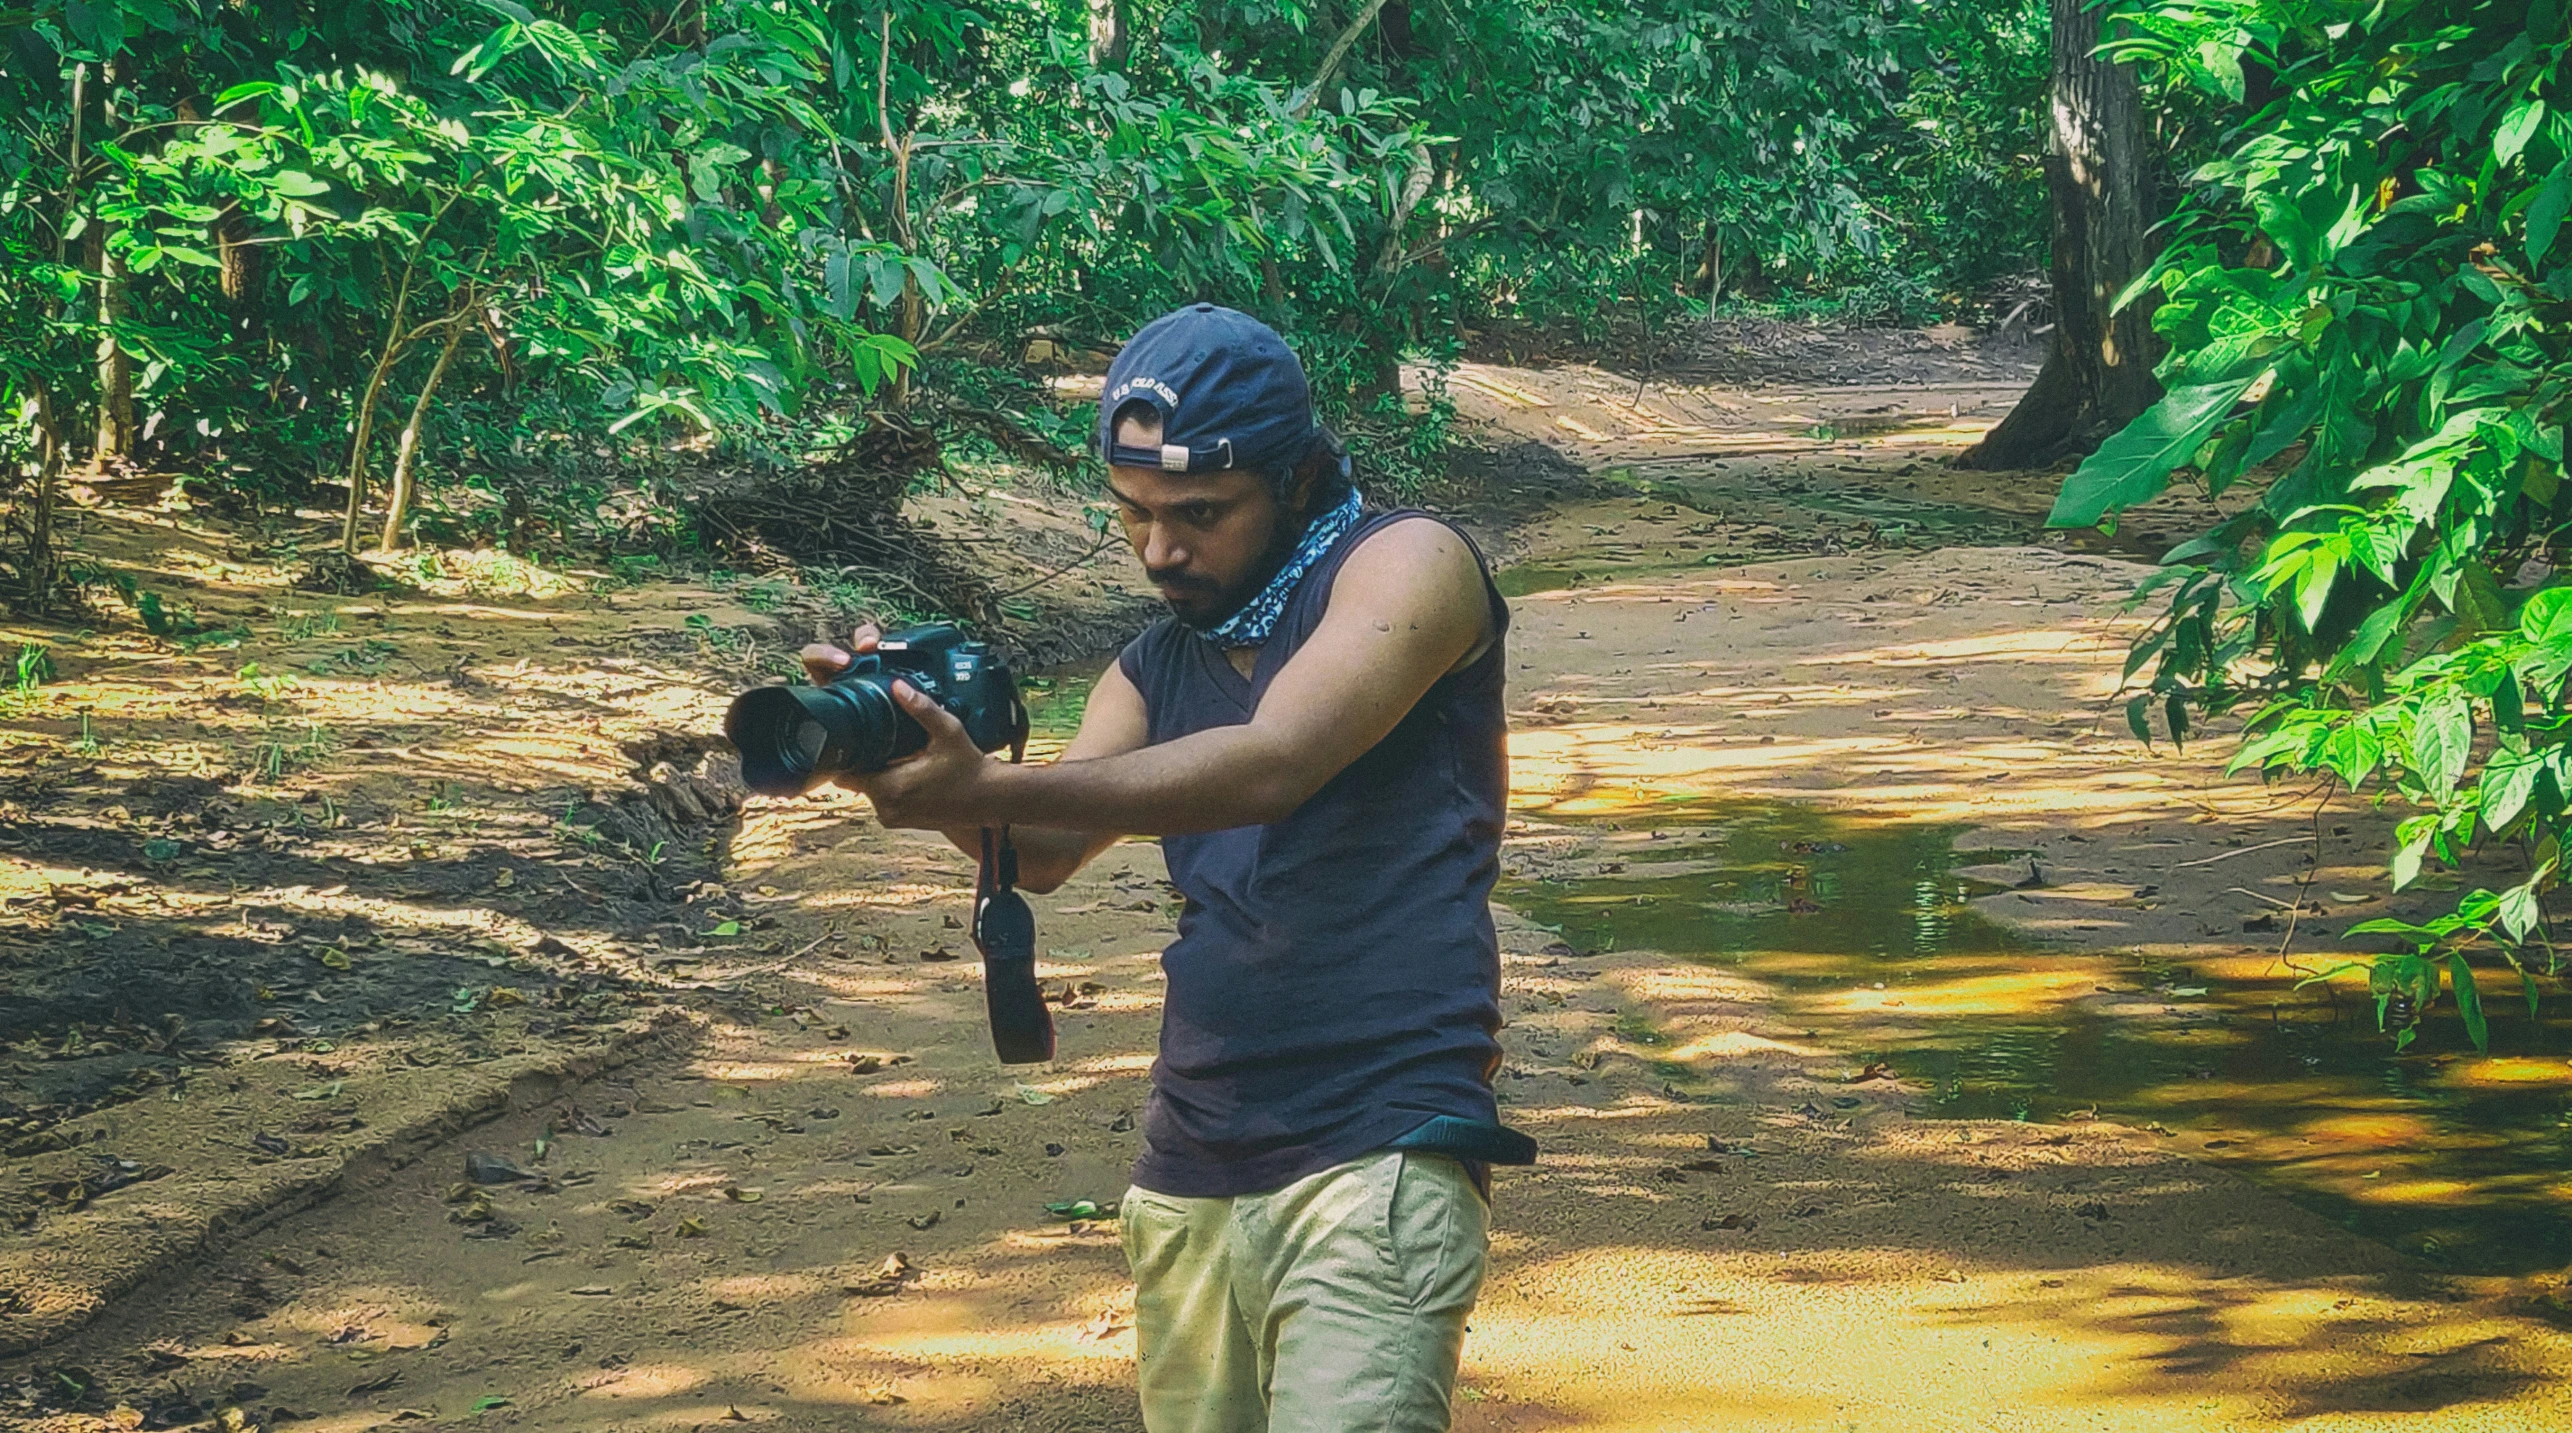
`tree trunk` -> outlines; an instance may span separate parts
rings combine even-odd
[[[1131,38],[1124,0],[1087,0],[1089,51],[1089,62],[1094,69],[1122,68],[1130,52]]]
[[[28,547],[23,571],[24,599],[31,611],[49,611],[53,605],[56,565],[54,533],[54,511],[66,456],[67,439],[49,387],[40,381],[32,386],[39,447],[39,463],[28,515]]]
[[[251,242],[253,235],[237,204],[227,203],[216,221],[215,227],[220,263],[220,290],[225,300],[246,317],[255,312],[254,294],[258,280],[257,249]]]
[[[92,461],[101,468],[131,459],[135,447],[136,429],[131,356],[115,338],[112,328],[130,317],[131,305],[125,262],[107,245],[104,224],[91,228],[93,271],[100,275],[99,318],[104,329],[97,343],[99,402]]]
[[[131,359],[113,334],[113,326],[129,318],[131,309],[125,262],[108,245],[109,234],[103,216],[94,216],[88,241],[89,269],[99,276],[98,316],[102,330],[97,347],[99,399],[93,454],[93,464],[103,469],[111,463],[129,460],[136,443]],[[117,122],[116,85],[119,74],[118,62],[111,61],[102,67],[101,133],[112,133]]]
[[[416,399],[410,417],[398,437],[396,462],[388,493],[388,508],[379,551],[390,553],[400,547],[403,527],[414,490],[416,463],[425,423],[438,389],[470,325],[461,316],[450,323],[444,341]]]
[[[353,557],[357,551],[368,469],[368,456],[376,410],[389,375],[417,335],[405,331],[409,280],[406,274],[403,291],[399,291],[384,342],[354,416],[354,431],[345,475],[350,490],[341,543],[343,551]]]
[[[909,206],[909,178],[916,128],[897,137],[889,107],[889,71],[892,13],[889,7],[882,11],[876,97],[881,141],[893,168],[889,208],[890,226],[896,246],[907,258],[917,252]],[[901,295],[896,311],[897,336],[916,347],[926,329],[925,301],[916,276],[906,264]],[[908,408],[911,369],[898,367],[885,391],[885,406],[896,411]]]
[[[1331,81],[1350,52],[1386,6],[1389,0],[1367,0],[1359,12],[1340,33],[1326,53],[1313,78],[1292,111],[1299,118],[1310,110],[1327,84]]]
[[[1691,276],[1690,286],[1691,292],[1702,291],[1710,306],[1719,300],[1725,279],[1724,258],[1718,223],[1710,219],[1706,223],[1703,231],[1700,263]]]
[[[2041,467],[2070,454],[2086,453],[2158,400],[2161,390],[2150,369],[2157,349],[2146,302],[2112,314],[2113,299],[2150,263],[2148,183],[2138,80],[2131,66],[2107,62],[2094,53],[2103,40],[2101,12],[2077,0],[2052,0],[2051,140],[2044,162],[2052,214],[2050,281],[2056,315],[2046,366],[2012,412],[1956,463],[1962,469],[1999,470]]]
[[[33,611],[49,610],[53,604],[56,561],[53,520],[61,474],[67,460],[64,416],[56,404],[50,385],[40,378],[32,384],[33,415],[39,444],[39,465],[28,504],[22,599]],[[58,266],[67,258],[70,232],[78,216],[84,161],[84,123],[87,64],[77,62],[72,68],[65,194],[54,230],[53,259]],[[47,300],[47,319],[60,320],[63,305],[57,300]]]

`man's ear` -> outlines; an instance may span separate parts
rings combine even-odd
[[[1299,523],[1308,521],[1316,515],[1313,505],[1313,497],[1320,478],[1319,470],[1309,463],[1293,469],[1287,486],[1284,506],[1290,519]]]

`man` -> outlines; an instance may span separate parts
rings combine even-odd
[[[1490,1080],[1499,1060],[1496,944],[1488,909],[1505,800],[1504,605],[1464,535],[1423,513],[1364,513],[1336,439],[1316,422],[1303,369],[1276,333],[1239,312],[1202,304],[1156,319],[1123,348],[1103,391],[1100,440],[1129,540],[1172,614],[1135,641],[1092,691],[1080,731],[1057,764],[1019,767],[984,756],[950,715],[905,686],[895,695],[930,734],[926,750],[880,772],[849,778],[888,826],[941,829],[971,854],[984,827],[1012,827],[1025,887],[1051,891],[1122,834],[1157,834],[1186,907],[1164,960],[1168,993],[1141,1154],[1120,1217],[1137,1284],[1141,1403],[1149,1433],[1312,1433],[1446,1429],[1465,1327],[1485,1268],[1487,1163],[1532,1160],[1533,1144],[1498,1125]],[[818,679],[838,671],[848,654],[822,646],[804,654]]]

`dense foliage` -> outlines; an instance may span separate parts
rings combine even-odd
[[[531,506],[558,539],[610,540],[587,454],[699,452],[787,464],[874,408],[910,408],[926,394],[1071,446],[1082,426],[1014,372],[1027,340],[1095,350],[1171,304],[1208,297],[1254,310],[1289,332],[1379,470],[1434,461],[1440,424],[1402,417],[1397,363],[1454,354],[1467,327],[1498,320],[1589,325],[1737,295],[1842,290],[1882,318],[1928,319],[1967,288],[2033,260],[2043,9],[1945,0],[1468,3],[1418,8],[1404,0],[1030,0],[970,6],[915,0],[712,0],[571,7],[506,0],[44,0],[0,15],[0,455],[16,478],[10,572],[22,600],[51,600],[50,492],[75,468],[183,471],[202,492],[268,505],[345,484],[345,542],[528,538]]]
[[[2248,111],[2154,272],[2168,398],[2099,451],[2064,486],[2054,521],[2083,526],[2150,499],[2185,469],[2232,514],[2167,556],[2158,580],[2168,613],[2135,649],[2128,673],[2153,672],[2128,714],[2140,735],[2157,704],[2174,739],[2187,737],[2191,714],[2260,700],[2237,765],[2310,773],[2412,803],[2391,862],[2397,887],[2479,845],[2515,847],[2523,865],[2505,890],[2476,889],[2427,925],[2377,920],[2350,932],[2391,936],[2403,949],[2357,963],[2405,1045],[2444,984],[2478,1046],[2489,1039],[2474,962],[2497,963],[2536,1005],[2532,971],[2557,967],[2543,898],[2560,884],[2572,811],[2572,589],[2560,572],[2572,491],[2564,482],[2564,431],[2572,365],[2572,17],[2561,0],[2364,4],[2327,0],[2162,0],[2144,9],[2123,48]]]

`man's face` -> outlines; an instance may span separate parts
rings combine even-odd
[[[1130,544],[1165,601],[1181,622],[1200,629],[1217,625],[1240,607],[1274,571],[1286,531],[1285,516],[1268,482],[1258,474],[1234,470],[1185,475],[1151,467],[1111,466],[1108,486],[1120,512]],[[1160,442],[1158,427],[1129,420],[1118,425],[1118,443],[1149,447]]]

